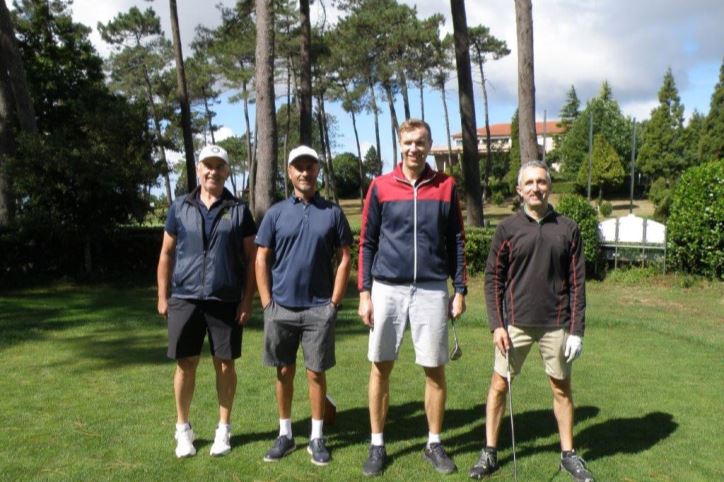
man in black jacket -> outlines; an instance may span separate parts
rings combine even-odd
[[[528,161],[519,170],[517,191],[522,200],[522,210],[499,223],[492,241],[485,273],[485,290],[488,319],[496,349],[495,363],[486,405],[486,444],[477,463],[471,468],[469,476],[478,479],[491,474],[499,469],[496,449],[501,421],[505,410],[505,398],[508,391],[507,376],[518,375],[533,343],[537,341],[553,393],[554,413],[557,421],[562,452],[560,466],[577,481],[593,482],[593,477],[573,448],[573,422],[574,410],[571,386],[571,368],[573,360],[581,354],[585,323],[585,262],[580,232],[575,222],[555,212],[548,204],[551,182],[547,166],[539,161]]]
[[[204,339],[207,331],[216,374],[216,383],[219,406],[219,422],[210,452],[212,456],[225,455],[230,451],[230,417],[237,381],[234,362],[241,354],[242,327],[249,319],[255,284],[254,260],[256,226],[247,207],[223,187],[230,173],[227,152],[219,146],[209,145],[202,149],[196,171],[200,185],[190,194],[176,199],[169,209],[157,272],[159,314],[167,318],[169,339],[168,357],[176,360],[174,382],[177,416],[175,437],[177,441],[176,456],[180,458],[195,455],[194,433],[189,422],[189,413],[195,385],[196,372]]]

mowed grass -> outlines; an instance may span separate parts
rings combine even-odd
[[[329,391],[338,403],[337,425],[325,428],[334,461],[325,469],[311,465],[305,450],[309,429],[306,381],[299,370],[294,409],[294,430],[299,448],[279,464],[265,464],[261,458],[277,434],[273,369],[261,366],[262,330],[258,311],[245,332],[234,416],[233,451],[223,459],[208,456],[217,416],[213,372],[207,350],[202,359],[192,411],[199,455],[185,460],[175,459],[173,435],[175,416],[171,382],[173,363],[165,358],[166,325],[155,313],[155,289],[150,281],[131,286],[57,284],[0,292],[0,420],[0,480],[360,480],[368,442],[366,331],[356,317],[356,292],[351,286],[339,319],[337,335],[337,366],[329,372]],[[722,410],[724,403],[724,331],[722,283],[702,283],[682,289],[674,275],[631,282],[592,282],[588,284],[588,323],[583,356],[574,366],[577,448],[600,481],[695,481],[724,480],[724,444]],[[448,367],[449,392],[443,441],[461,470],[446,480],[464,480],[483,443],[484,404],[493,354],[482,301],[482,280],[474,279],[468,301],[468,312],[457,326],[465,356]],[[414,364],[408,331],[392,380],[391,403],[385,435],[392,461],[382,480],[441,480],[420,457],[427,433],[422,401],[423,375]],[[533,353],[513,388],[519,480],[570,480],[557,472],[558,442],[549,389],[537,356]],[[504,466],[494,480],[512,480],[510,434],[507,417],[501,433],[500,459]]]

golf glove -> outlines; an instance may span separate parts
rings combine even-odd
[[[582,337],[575,335],[569,335],[566,342],[565,352],[564,355],[568,364],[580,356],[582,352]]]

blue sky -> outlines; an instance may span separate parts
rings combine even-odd
[[[671,67],[688,118],[695,109],[703,113],[707,112],[724,54],[724,2],[717,0],[691,0],[684,2],[673,0],[547,0],[533,4],[537,117],[542,120],[545,109],[548,119],[556,119],[568,89],[574,84],[582,103],[596,94],[602,82],[607,79],[625,115],[646,119],[657,102],[657,95],[666,69]],[[468,25],[488,25],[493,35],[505,40],[512,51],[511,56],[485,65],[489,82],[490,123],[509,122],[516,105],[517,86],[516,82],[515,19],[513,3],[509,0],[466,1]],[[170,32],[168,1],[116,0],[75,0],[73,5],[74,19],[94,28],[92,39],[103,55],[109,50],[100,40],[95,28],[97,21],[105,22],[134,5],[143,8],[151,5],[161,17],[164,30]],[[188,46],[197,23],[212,27],[219,23],[219,16],[211,1],[178,0],[182,41]],[[350,117],[335,105],[327,105],[327,111],[338,120],[332,153],[356,151]],[[426,120],[432,125],[435,144],[444,144],[446,140],[440,92],[427,89],[425,93]],[[241,106],[223,102],[216,106],[216,122],[224,127],[224,132],[241,134],[244,129]],[[422,18],[440,12],[446,16],[445,30],[452,30],[448,2],[436,0],[403,1],[415,7]],[[452,133],[460,130],[457,79],[453,77],[447,87],[447,99]],[[384,104],[380,120],[383,158],[389,168],[392,155],[389,114]],[[358,121],[361,141],[365,147],[374,144],[374,129],[372,117],[364,114]],[[477,76],[474,72],[477,124],[483,126],[482,97]],[[416,91],[411,97],[412,116],[421,115]],[[338,15],[326,0],[327,22],[333,22]],[[320,0],[316,0],[312,8],[313,22],[320,19]],[[398,117],[403,114],[402,101],[398,99],[397,107]],[[236,0],[223,0],[219,3],[231,6]]]

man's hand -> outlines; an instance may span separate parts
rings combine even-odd
[[[455,293],[454,297],[449,301],[448,306],[448,312],[449,316],[453,319],[458,319],[466,311],[465,296],[461,293]]]
[[[159,297],[158,300],[157,306],[157,310],[160,316],[167,318],[168,314],[168,301],[166,297]]]
[[[501,353],[505,355],[508,351],[512,345],[512,343],[509,337],[507,330],[503,327],[499,327],[494,330],[493,335],[493,340],[495,345]]]
[[[245,325],[251,317],[252,309],[252,301],[249,297],[249,300],[245,299],[240,302],[237,308],[236,319],[241,326]]]
[[[358,314],[362,320],[365,325],[371,328],[374,326],[373,310],[373,306],[371,300],[370,291],[361,291],[360,294],[360,299],[358,311]]]
[[[564,356],[566,357],[566,362],[570,363],[580,356],[582,352],[582,337],[575,335],[569,335],[567,339],[566,344]]]

